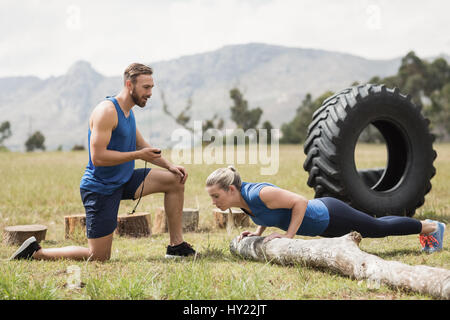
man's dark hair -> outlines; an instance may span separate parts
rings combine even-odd
[[[137,63],[133,63],[127,67],[124,73],[124,84],[127,80],[131,80],[131,81],[134,85],[136,82],[136,78],[140,75],[145,74],[150,75],[154,74],[152,68],[143,64]]]

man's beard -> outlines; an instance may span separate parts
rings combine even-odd
[[[142,108],[145,107],[147,100],[140,98],[134,90],[132,90],[131,95],[131,97],[135,105],[137,105]]]

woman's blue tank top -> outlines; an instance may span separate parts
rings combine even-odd
[[[103,194],[111,194],[129,180],[133,173],[135,164],[134,160],[115,166],[94,166],[91,160],[90,140],[91,136],[91,131],[89,127],[88,134],[89,158],[89,162],[80,183],[80,188]],[[117,126],[112,132],[110,141],[107,147],[108,150],[113,150],[123,152],[127,152],[136,151],[136,127],[135,118],[131,109],[128,118],[126,118],[115,97],[105,97],[114,103],[118,118],[118,122]]]
[[[291,219],[292,211],[291,209],[270,209],[264,204],[259,195],[261,189],[266,186],[278,187],[269,183],[253,183],[243,182],[241,188],[241,194],[248,205],[254,216],[250,215],[250,218],[258,225],[269,227],[277,227],[287,232]],[[302,222],[296,234],[298,235],[311,236],[317,236],[323,233],[329,224],[329,213],[327,208],[323,202],[317,199],[308,200],[307,208]]]

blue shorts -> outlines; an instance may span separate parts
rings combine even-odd
[[[99,238],[111,234],[117,228],[117,219],[120,202],[122,200],[135,200],[134,197],[137,189],[151,169],[138,168],[134,170],[133,174],[129,181],[109,195],[102,194],[94,192],[81,188],[80,189],[81,198],[86,211],[86,228],[87,238]]]

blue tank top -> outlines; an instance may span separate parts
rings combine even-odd
[[[129,180],[133,173],[135,164],[134,160],[115,166],[94,166],[91,160],[91,152],[90,147],[91,131],[89,126],[88,135],[89,157],[89,162],[80,183],[80,188],[103,194],[111,194]],[[134,115],[131,109],[128,118],[126,117],[115,98],[109,96],[105,99],[112,101],[115,106],[118,118],[118,122],[117,126],[112,132],[110,141],[107,147],[108,150],[113,150],[123,152],[127,152],[136,151],[136,125]]]
[[[259,195],[261,189],[266,186],[278,187],[269,183],[251,183],[243,182],[241,188],[241,194],[252,212],[253,216],[250,214],[250,218],[258,225],[269,227],[277,227],[287,232],[291,219],[292,211],[291,209],[270,209],[264,204]],[[323,233],[329,224],[329,213],[327,208],[323,202],[318,199],[308,200],[307,208],[302,222],[296,234],[298,235],[311,236],[317,236]]]

